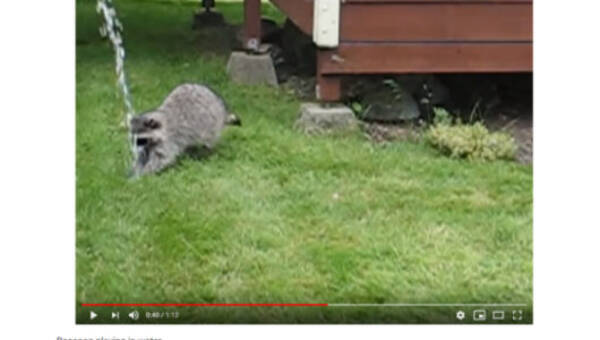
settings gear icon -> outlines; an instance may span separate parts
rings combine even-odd
[[[465,313],[461,310],[456,313],[456,318],[459,320],[463,320],[465,317]]]

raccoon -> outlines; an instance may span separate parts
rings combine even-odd
[[[130,130],[136,141],[137,160],[130,174],[134,177],[146,174],[156,173],[175,162],[178,156],[193,147],[202,146],[212,150],[218,140],[225,125],[241,125],[241,121],[236,115],[229,112],[223,99],[208,87],[200,84],[182,84],[175,88],[158,108],[132,118],[130,124]]]

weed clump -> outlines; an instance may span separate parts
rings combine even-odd
[[[454,121],[450,115],[446,110],[439,108],[434,108],[434,122],[425,133],[425,140],[431,145],[446,155],[452,158],[462,158],[470,160],[478,160],[491,161],[501,159],[511,160],[515,158],[516,154],[518,148],[513,138],[508,133],[500,132],[490,132],[480,121],[473,124],[465,124],[458,120]]]

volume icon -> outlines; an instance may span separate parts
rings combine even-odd
[[[132,312],[128,314],[131,319],[134,320],[138,320],[139,318],[139,314],[137,310],[136,311],[132,311]]]

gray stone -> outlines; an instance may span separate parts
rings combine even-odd
[[[358,128],[358,121],[351,109],[342,104],[324,107],[317,103],[303,103],[300,108],[300,118],[296,121],[295,126],[304,132],[312,134],[333,132],[352,131]]]
[[[277,87],[278,83],[276,74],[271,57],[267,54],[254,55],[243,52],[233,52],[231,55],[227,65],[227,72],[232,81],[242,84],[251,84],[249,85],[265,84]]]
[[[351,103],[358,103],[360,108],[358,114],[364,121],[370,121],[394,123],[398,123],[418,118],[421,113],[417,102],[409,89],[392,79],[381,77],[365,77],[355,78],[354,82],[350,84],[346,91],[349,98],[353,98]]]
[[[419,101],[427,100],[427,103],[431,105],[441,105],[447,103],[451,97],[448,89],[434,74],[406,74],[404,75],[400,75],[395,78],[398,83],[410,93],[413,97]]]
[[[365,110],[363,113],[363,119],[370,121],[391,122],[397,122],[415,119],[420,116],[418,104],[410,93],[400,86],[399,86],[392,91],[388,89],[381,89],[380,91],[368,93],[363,100],[365,104]]]

